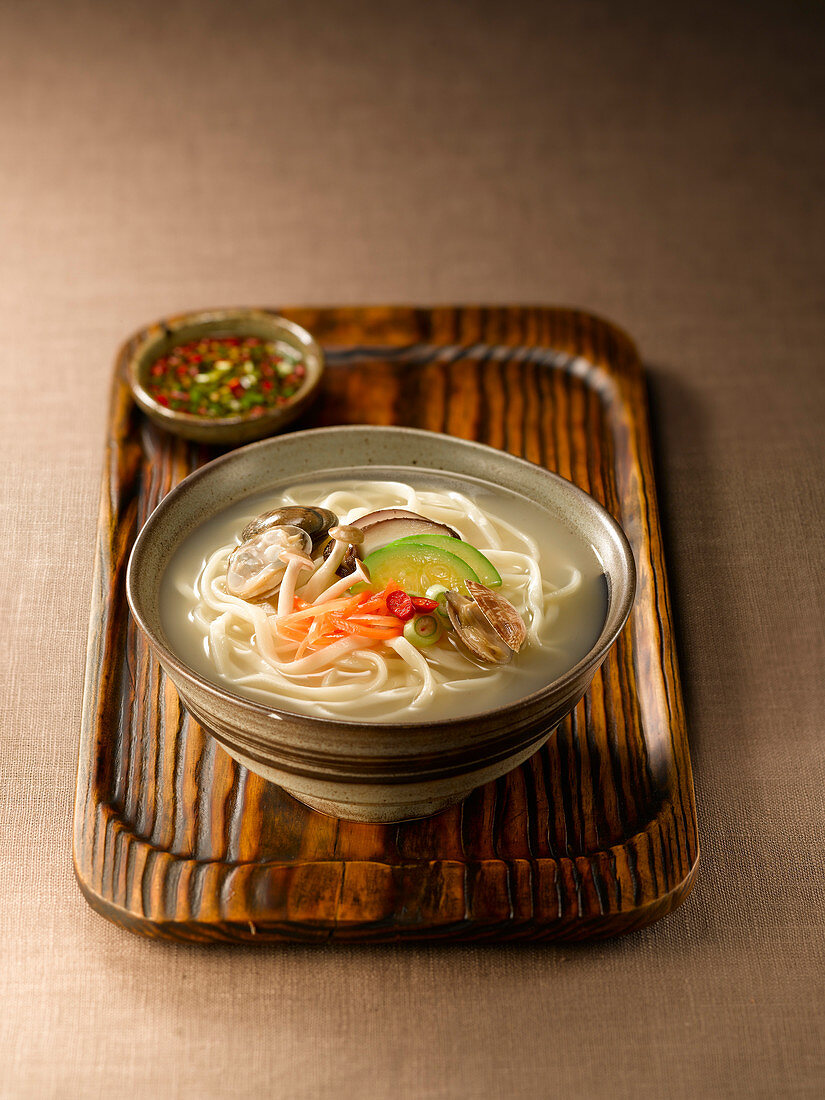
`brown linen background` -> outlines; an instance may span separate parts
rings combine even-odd
[[[0,485],[4,555],[0,579],[2,690],[0,918],[0,1094],[12,1097],[546,1097],[822,1096],[825,1087],[823,660],[823,132],[822,5],[810,4],[619,5],[591,0],[577,4],[185,2],[0,2]],[[119,341],[144,322],[181,309],[217,305],[484,302],[576,304],[615,319],[635,336],[649,368],[667,546],[689,716],[703,851],[698,886],[680,911],[644,932],[602,946],[205,949],[144,942],[106,923],[86,906],[72,879],[70,828],[100,466],[112,359]]]

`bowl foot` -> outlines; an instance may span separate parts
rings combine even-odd
[[[345,820],[374,824],[389,824],[429,817],[461,801],[471,792],[467,790],[454,795],[420,800],[408,803],[356,803],[313,797],[283,788],[291,795],[306,806],[325,815]]]

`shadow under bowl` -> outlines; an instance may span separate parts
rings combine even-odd
[[[464,798],[475,788],[512,770],[536,752],[583,695],[628,618],[635,592],[635,567],[628,541],[616,521],[595,500],[566,480],[531,463],[477,443],[409,428],[346,426],[297,432],[251,445],[212,461],[179,484],[149,517],[133,548],[127,574],[127,597],[136,621],[191,714],[241,764],[280,786],[312,808],[343,819],[383,823],[428,816]],[[388,467],[405,469],[414,481],[428,470],[478,480],[522,495],[555,517],[584,542],[593,546],[604,567],[608,607],[600,634],[590,650],[564,675],[507,705],[449,720],[375,721],[340,720],[293,713],[244,698],[196,673],[170,645],[161,616],[161,578],[178,546],[206,520],[238,502],[312,473],[351,472],[367,478]]]

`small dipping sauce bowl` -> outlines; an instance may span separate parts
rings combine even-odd
[[[324,357],[321,348],[307,331],[290,321],[266,310],[232,309],[184,314],[152,326],[127,363],[127,377],[135,401],[148,417],[161,428],[189,440],[218,445],[234,445],[253,441],[275,433],[299,416],[315,397],[324,369]],[[153,367],[177,348],[197,342],[251,338],[276,347],[301,375],[296,388],[281,403],[259,406],[258,410],[233,410],[224,415],[217,412],[200,415],[169,406],[151,392]],[[200,384],[206,390],[231,384],[241,400],[255,377],[250,369],[244,370],[243,356],[238,362],[214,372],[216,381],[206,382],[209,366],[204,366]],[[277,372],[272,380],[267,380],[270,389],[277,395],[280,379]],[[193,380],[191,375],[185,379],[189,386]]]

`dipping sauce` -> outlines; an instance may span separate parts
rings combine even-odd
[[[272,409],[286,405],[302,386],[306,375],[306,368],[297,349],[284,342],[267,340],[254,336],[236,337],[227,336],[204,338],[177,346],[151,364],[144,388],[157,403],[174,411],[201,417],[261,416]]]

